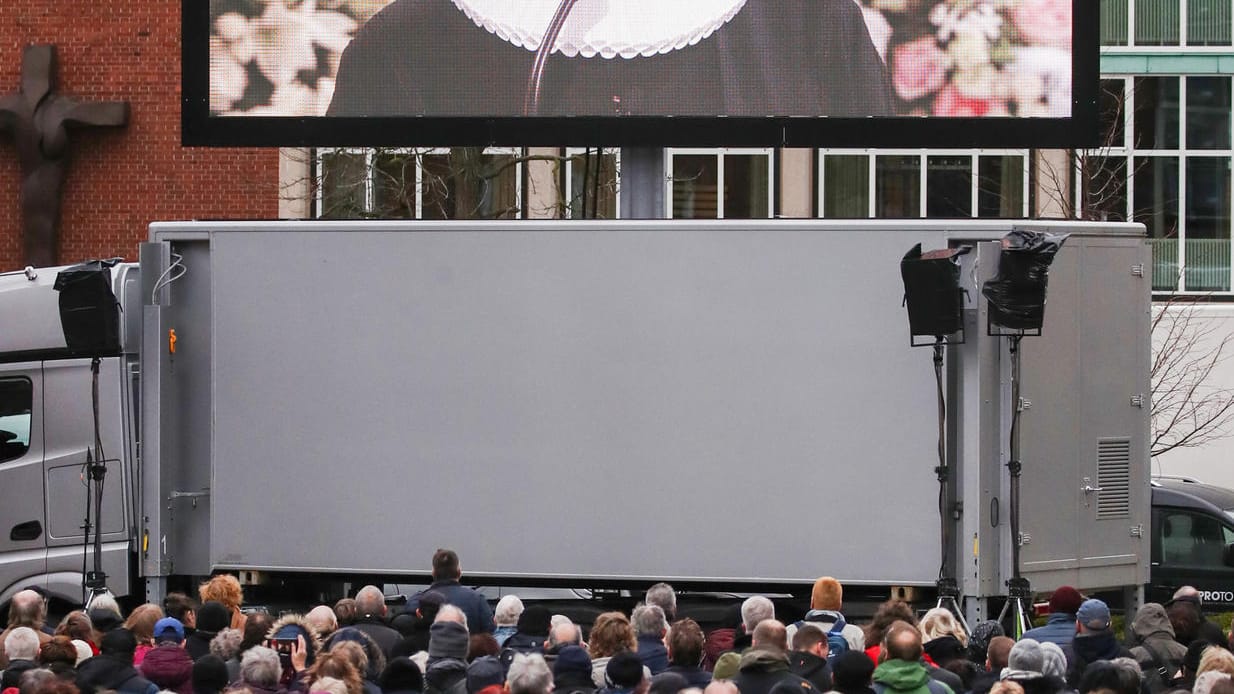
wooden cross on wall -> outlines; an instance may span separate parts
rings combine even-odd
[[[127,123],[130,111],[128,101],[82,103],[56,93],[58,67],[55,45],[34,45],[24,49],[20,85],[17,92],[0,97],[0,132],[13,134],[22,178],[19,199],[21,205],[25,263],[37,267],[57,264],[58,231],[61,209],[61,195],[69,164],[69,129],[86,126],[122,126]]]

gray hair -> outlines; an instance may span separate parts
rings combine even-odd
[[[751,633],[760,622],[775,618],[774,605],[767,597],[757,595],[749,598],[742,603],[741,610],[742,623],[747,633]]]
[[[1228,681],[1232,679],[1229,674],[1219,671],[1213,670],[1201,674],[1197,676],[1192,690],[1193,694],[1209,694],[1217,682],[1224,680]]]
[[[22,626],[14,629],[5,637],[3,646],[5,654],[9,660],[35,660],[39,650],[40,644],[38,634],[31,628]]]
[[[309,689],[314,692],[322,691],[331,694],[348,694],[347,685],[343,681],[333,677],[320,677],[313,681]]]
[[[94,610],[99,609],[113,612],[117,615],[123,616],[120,606],[113,596],[105,593],[101,593],[94,596],[90,599],[86,610]]]
[[[494,620],[497,626],[516,626],[518,620],[524,609],[524,604],[518,596],[512,594],[503,596],[498,602],[494,611]]]
[[[556,623],[551,626],[548,637],[548,648],[552,649],[565,645],[581,645],[581,630],[570,620],[562,615],[554,615],[553,619]],[[555,618],[559,617],[563,618],[559,621]]]
[[[552,671],[542,655],[534,653],[530,654],[516,653],[510,666],[507,676],[507,684],[510,694],[547,694],[551,691],[553,684]]]
[[[357,611],[364,615],[372,615],[381,616],[385,610],[385,597],[381,590],[373,585],[367,585],[359,590],[355,598],[357,606]]]
[[[57,675],[51,670],[47,668],[42,667],[38,668],[33,668],[22,673],[19,679],[19,691],[24,693],[27,692],[34,692],[57,679]]]
[[[243,632],[237,629],[227,628],[219,632],[209,643],[209,653],[224,661],[229,660],[239,655],[244,636]]]
[[[659,606],[664,612],[667,617],[676,615],[676,611],[677,601],[675,592],[671,585],[661,582],[650,587],[647,591],[645,597],[645,603]]]
[[[244,653],[241,659],[240,670],[240,678],[243,683],[255,685],[259,687],[272,689],[276,688],[281,677],[282,669],[278,654],[272,649],[262,646],[254,646]]]
[[[318,605],[308,612],[303,619],[316,629],[319,634],[329,634],[338,629],[338,622],[337,617],[334,611],[330,606],[324,605]]]
[[[440,607],[433,622],[452,621],[457,622],[465,626],[468,624],[465,612],[455,605],[449,604],[443,604]]]
[[[662,636],[668,626],[663,609],[657,605],[641,604],[634,608],[631,617],[631,623],[637,636]]]

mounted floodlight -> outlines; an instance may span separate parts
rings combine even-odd
[[[1049,267],[1066,238],[1067,234],[1053,234],[1017,229],[1002,238],[998,274],[984,284],[982,292],[989,302],[988,322],[990,335],[1013,334],[1040,336],[1043,322]]]
[[[931,343],[919,343],[914,340],[918,336],[933,336],[936,342],[946,341],[947,336],[961,333],[959,339],[948,342],[963,343],[963,290],[960,285],[961,271],[958,258],[972,249],[968,246],[933,250],[922,254],[921,244],[916,244],[902,259],[900,267],[905,290],[904,299],[909,316],[911,346],[925,346]]]
[[[120,335],[119,304],[112,290],[111,268],[121,259],[93,260],[66,268],[58,273],[53,288],[60,293],[58,303],[62,327],[68,351],[74,355],[95,357],[115,354],[120,351]]]

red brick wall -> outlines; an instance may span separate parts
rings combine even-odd
[[[29,44],[49,43],[58,46],[59,93],[81,100],[129,100],[131,109],[130,123],[124,129],[87,129],[73,133],[70,148],[71,163],[63,194],[58,257],[63,264],[94,257],[120,256],[134,261],[150,221],[200,218],[271,219],[278,215],[278,154],[276,149],[185,148],[180,146],[180,0],[2,0],[0,14],[0,95],[18,90],[23,47]],[[11,135],[0,135],[0,272],[23,267],[20,211],[18,202],[19,172]]]

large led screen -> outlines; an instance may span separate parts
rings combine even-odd
[[[187,144],[626,145],[1079,146],[1096,135],[1096,2],[1092,0],[207,0],[184,0],[184,137]]]

